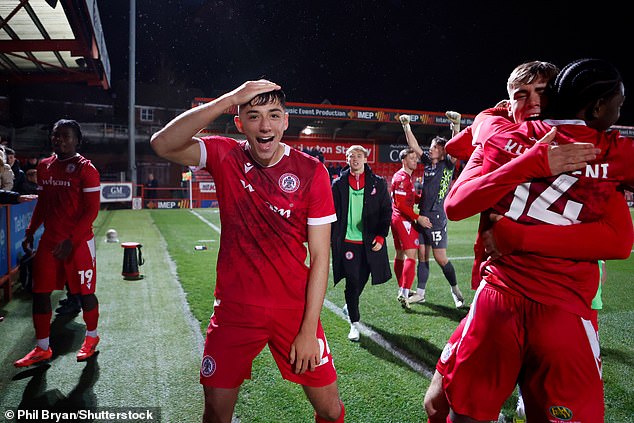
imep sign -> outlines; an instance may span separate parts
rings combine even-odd
[[[132,183],[102,183],[101,185],[100,194],[101,202],[132,202]]]

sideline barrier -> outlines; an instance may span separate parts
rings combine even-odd
[[[24,253],[22,249],[22,242],[24,239],[26,229],[30,221],[37,201],[33,201],[14,205],[4,205],[0,206],[0,286],[3,291],[3,300],[6,302],[10,300],[12,296],[12,284],[19,270],[19,262]],[[36,249],[44,229],[42,225],[34,235],[34,249]]]

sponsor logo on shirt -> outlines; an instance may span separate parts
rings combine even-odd
[[[292,193],[298,190],[300,186],[300,182],[299,178],[295,175],[291,173],[286,173],[281,175],[278,181],[278,185],[283,191],[288,193]]]
[[[69,187],[71,186],[71,182],[67,180],[55,180],[51,177],[48,178],[50,179],[46,179],[42,180],[42,185],[47,186],[45,185],[52,186],[64,186]]]

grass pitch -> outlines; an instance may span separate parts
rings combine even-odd
[[[15,369],[11,363],[31,349],[34,343],[29,296],[17,290],[14,300],[0,306],[5,321],[0,324],[0,408],[95,409],[103,407],[150,407],[160,409],[162,422],[198,422],[201,417],[203,400],[198,378],[202,338],[212,311],[215,271],[220,225],[217,209],[102,211],[96,223],[98,278],[97,294],[100,301],[100,355],[86,363],[76,363],[74,355],[82,342],[84,328],[81,316],[53,320],[52,345],[56,354],[50,365],[24,370]],[[426,304],[413,306],[412,312],[405,313],[396,300],[397,285],[394,279],[380,286],[367,286],[361,298],[361,322],[387,342],[388,349],[363,334],[358,344],[347,341],[349,326],[338,311],[344,303],[343,282],[335,287],[330,283],[322,318],[338,372],[341,395],[346,405],[346,422],[420,422],[426,420],[421,401],[429,383],[427,375],[433,368],[446,340],[467,310],[454,308],[448,285],[439,267],[432,262]],[[634,318],[634,307],[628,295],[634,274],[633,257],[627,260],[607,262],[608,280],[604,288],[604,310],[599,314],[604,370],[606,405],[606,422],[633,422],[634,350],[630,335]],[[243,385],[235,413],[240,422],[313,422],[312,411],[300,387],[282,379],[267,349],[254,362],[252,379]],[[469,305],[473,297],[469,279],[477,219],[473,218],[460,222],[450,222],[448,253],[456,269],[460,286]],[[141,242],[146,263],[139,268],[145,279],[125,282],[121,277],[122,249],[118,244],[105,244],[105,230],[115,227],[121,241]],[[515,396],[502,409],[505,416],[512,416]],[[63,293],[54,293],[54,306]],[[204,245],[208,249],[196,250],[196,245]],[[393,248],[390,235],[387,247]]]
[[[422,399],[430,380],[364,335],[358,344],[347,341],[348,323],[325,306],[322,319],[338,372],[341,395],[346,405],[346,420],[350,422],[419,422],[427,419],[422,407]],[[405,312],[396,301],[397,286],[394,279],[380,286],[367,286],[361,298],[361,321],[409,359],[432,371],[446,340],[467,310],[454,308],[449,287],[439,267],[432,261],[425,305],[413,305],[412,312]],[[167,241],[168,250],[178,267],[177,272],[194,315],[198,319],[204,333],[212,307],[215,262],[219,240],[219,217],[216,209],[198,209],[193,212],[168,210],[151,211],[151,217]],[[604,309],[600,314],[601,339],[604,364],[607,422],[633,422],[632,382],[634,351],[629,333],[634,319],[634,309],[627,295],[634,272],[634,257],[627,260],[608,262],[608,281],[604,289]],[[235,414],[242,422],[313,422],[312,410],[299,387],[282,379],[269,353],[265,350],[254,362],[252,380],[244,383]],[[468,305],[473,297],[469,284],[477,217],[458,222],[450,222],[448,254],[452,260]],[[334,287],[331,280],[325,300],[339,307],[344,304],[343,282]],[[512,416],[516,399],[514,395],[505,405],[503,415]],[[195,245],[206,245],[206,250],[194,250]],[[393,256],[391,235],[387,242]]]

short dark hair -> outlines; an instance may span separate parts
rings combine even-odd
[[[446,145],[447,141],[447,139],[441,136],[437,136],[432,139],[431,143],[435,143],[443,147]]]
[[[74,120],[66,119],[60,119],[53,125],[53,129],[60,127],[67,127],[71,128],[74,132],[78,140],[78,146],[81,145],[82,139],[83,138],[81,128],[78,122]]]
[[[4,149],[7,156],[10,155],[16,155],[15,150],[11,149],[13,148],[5,147]]]
[[[248,102],[238,106],[238,113],[241,107],[245,107],[247,105],[253,106],[257,106],[264,105],[277,102],[281,105],[284,110],[286,109],[286,97],[284,92],[280,89],[267,92],[257,95]]]
[[[399,159],[402,161],[403,160],[410,154],[415,153],[415,152],[411,146],[400,151],[399,155]]]

